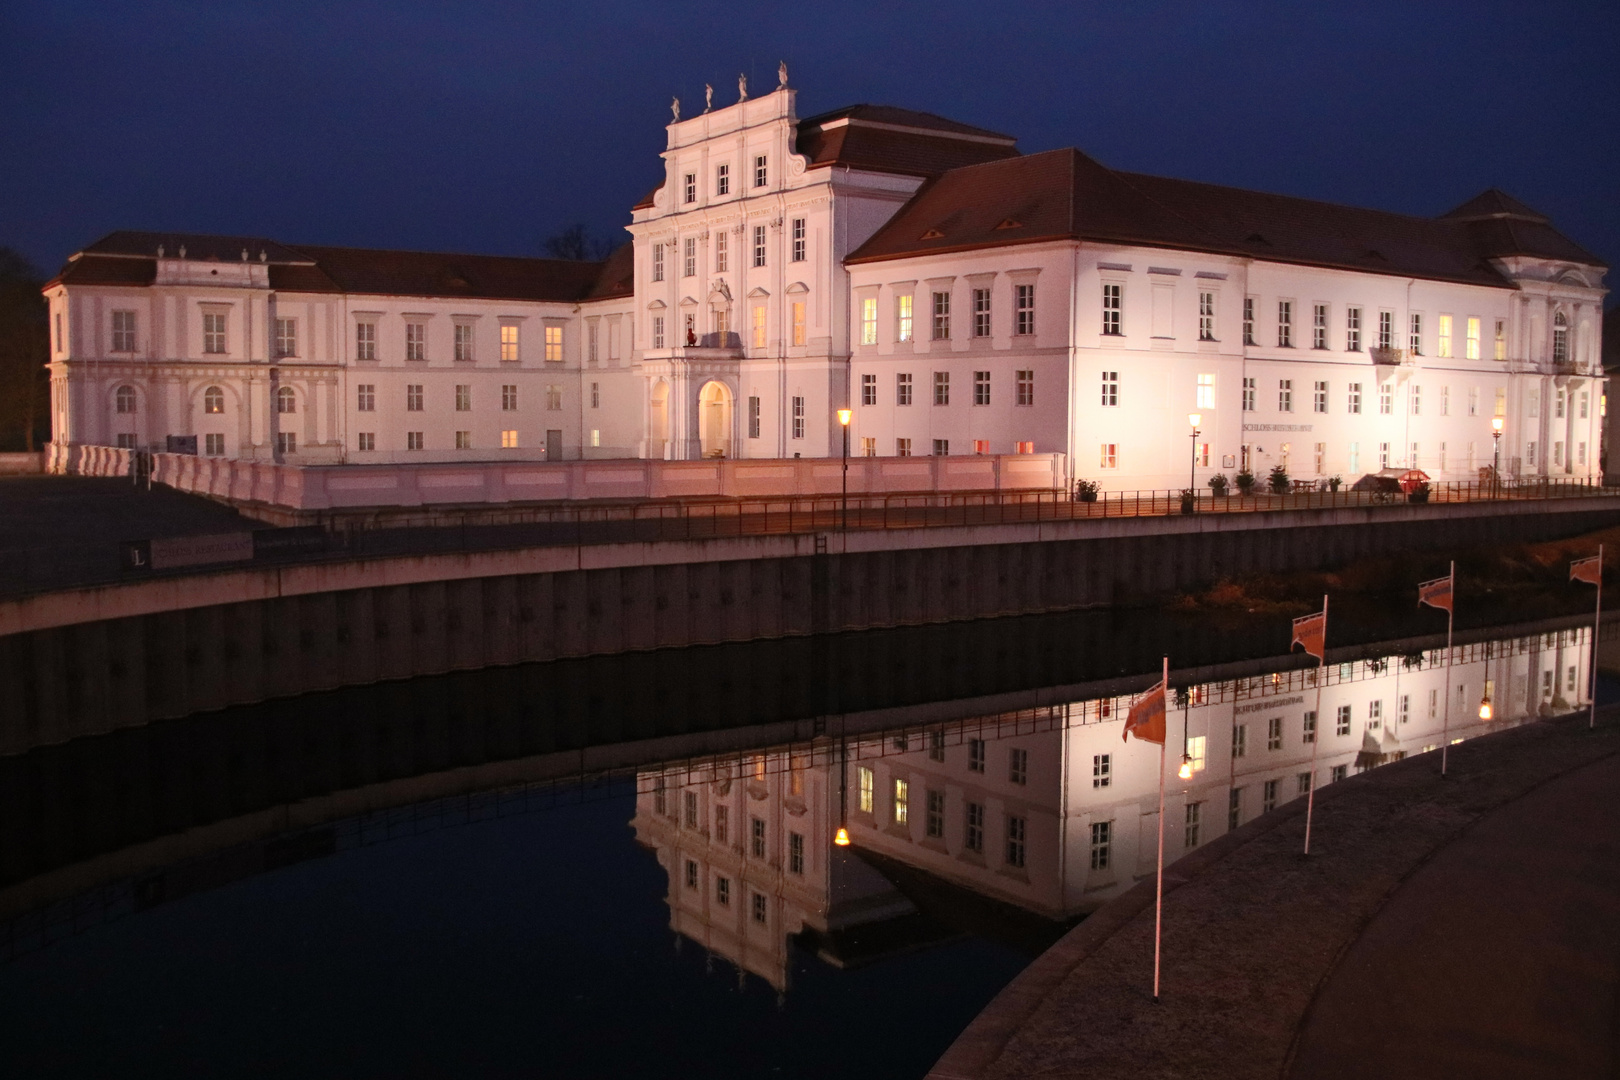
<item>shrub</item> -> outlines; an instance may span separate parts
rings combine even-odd
[[[1289,489],[1290,479],[1285,467],[1280,464],[1272,467],[1269,473],[1268,482],[1271,491],[1276,494],[1285,494]]]
[[[1082,502],[1093,502],[1097,501],[1101,483],[1082,479],[1075,481],[1075,498]]]
[[[1245,495],[1252,494],[1256,481],[1254,474],[1246,468],[1236,474],[1235,481],[1240,494]]]
[[[1227,493],[1229,482],[1227,476],[1223,473],[1218,473],[1208,479],[1207,483],[1213,494],[1218,497],[1225,496]]]
[[[1180,509],[1183,514],[1192,514],[1195,510],[1195,506],[1196,494],[1193,488],[1181,489],[1180,496]]]
[[[1327,480],[1329,490],[1335,492],[1339,489],[1343,482],[1341,476],[1335,475]]]

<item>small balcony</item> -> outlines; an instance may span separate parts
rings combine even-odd
[[[1407,355],[1406,351],[1402,349],[1386,347],[1373,347],[1369,351],[1373,363],[1378,367],[1405,368],[1411,368],[1416,366],[1415,361]]]

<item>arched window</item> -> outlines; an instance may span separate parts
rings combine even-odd
[[[137,404],[137,397],[135,389],[131,386],[125,385],[118,388],[115,395],[116,411],[120,414],[132,414],[136,412]]]
[[[204,396],[204,413],[209,414],[222,414],[224,410],[224,395],[221,387],[213,386],[206,389]]]
[[[296,400],[294,390],[289,387],[281,387],[277,392],[277,412],[281,414],[292,414],[296,412]]]
[[[1555,314],[1553,327],[1553,363],[1566,363],[1569,358],[1568,340],[1569,336],[1567,318],[1561,311]]]

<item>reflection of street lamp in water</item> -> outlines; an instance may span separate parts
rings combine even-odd
[[[850,433],[849,429],[852,417],[852,410],[845,408],[837,411],[837,416],[843,432],[842,492],[840,524],[840,529],[847,529],[847,481]]]
[[[1500,442],[1504,427],[1504,419],[1500,415],[1492,418],[1491,424],[1493,441],[1493,468],[1492,472],[1493,490],[1499,478],[1500,468]]]
[[[1490,698],[1487,696],[1482,699],[1479,710],[1479,717],[1481,721],[1490,721],[1493,717],[1493,710]]]
[[[1191,780],[1193,771],[1189,750],[1188,719],[1189,714],[1191,691],[1189,686],[1180,691],[1183,706],[1184,724],[1183,754],[1181,764],[1178,771],[1178,777],[1182,780]]]

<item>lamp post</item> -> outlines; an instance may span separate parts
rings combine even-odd
[[[842,487],[840,525],[840,531],[847,530],[847,483],[849,448],[849,429],[852,417],[852,411],[847,408],[837,410],[837,417],[842,428],[843,438],[842,473]]]
[[[1189,714],[1191,694],[1191,686],[1181,689],[1181,701],[1183,708],[1183,752],[1182,759],[1178,772],[1178,776],[1182,781],[1190,780],[1194,776],[1189,751]]]
[[[1491,421],[1493,444],[1493,470],[1492,474],[1493,486],[1493,496],[1497,494],[1499,490],[1500,453],[1500,442],[1504,427],[1504,419],[1499,416],[1494,416]]]
[[[1198,459],[1198,447],[1197,440],[1200,434],[1201,414],[1195,412],[1189,414],[1187,419],[1191,428],[1192,450],[1189,478],[1189,490],[1192,494],[1192,508],[1196,508],[1196,470]]]

